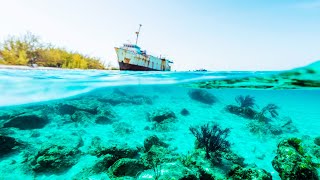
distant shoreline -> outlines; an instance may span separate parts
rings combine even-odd
[[[66,68],[50,67],[35,67],[20,65],[6,65],[0,64],[0,69],[7,69],[24,70],[103,70],[101,69],[80,69],[76,68],[72,69]],[[113,69],[109,69],[105,68],[107,69],[102,69],[105,70],[111,70]]]
[[[35,67],[20,65],[5,65],[1,64],[0,67],[0,69],[11,69],[26,70],[60,70],[63,68],[47,67]]]

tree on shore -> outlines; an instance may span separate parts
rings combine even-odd
[[[77,52],[72,52],[62,48],[55,47],[49,44],[45,44],[40,42],[40,38],[28,32],[26,35],[19,37],[8,37],[4,42],[0,43],[0,64],[15,65],[27,65],[36,64],[40,66],[49,67],[71,68],[90,69],[105,69],[99,58],[85,56]]]

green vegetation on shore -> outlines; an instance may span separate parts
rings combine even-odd
[[[53,46],[53,45],[40,42],[40,38],[28,32],[26,35],[19,37],[12,36],[0,43],[0,64],[11,65],[28,65],[37,64],[38,66],[51,67],[67,68],[92,69],[105,69],[99,58],[94,57],[90,57],[79,53],[66,50],[66,49]]]

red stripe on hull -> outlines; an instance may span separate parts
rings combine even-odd
[[[121,62],[119,62],[119,64],[120,70],[124,70],[139,71],[160,71],[158,70],[147,67],[135,65],[125,63]]]

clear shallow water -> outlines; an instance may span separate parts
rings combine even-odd
[[[200,94],[197,88],[193,88],[189,84],[205,81],[272,75],[280,72],[131,72],[108,71],[20,70],[0,70],[0,134],[14,139],[8,148],[2,148],[0,164],[0,179],[90,179],[115,179],[126,175],[134,179],[155,179],[157,172],[163,180],[171,176],[177,179],[187,172],[198,179],[201,167],[209,169],[216,179],[222,178],[237,179],[229,174],[233,166],[238,164],[244,168],[258,168],[266,170],[275,179],[281,179],[272,164],[277,152],[277,144],[287,138],[296,137],[304,140],[304,150],[312,156],[315,163],[320,162],[315,151],[320,151],[320,147],[314,143],[314,139],[320,135],[320,89],[278,90],[244,89],[201,89]],[[195,137],[188,128],[201,126],[208,123],[217,123],[221,129],[231,128],[227,140],[231,143],[229,153],[221,154],[223,161],[214,163],[204,157],[203,150],[195,149]],[[252,109],[258,113],[271,102],[277,106],[277,118],[265,113],[266,122],[228,111],[228,105],[239,106],[235,98],[242,95],[254,97],[255,103]],[[159,143],[154,154],[148,153],[144,141],[154,134],[167,145]],[[138,161],[127,166],[117,169],[122,158],[128,158]],[[155,166],[146,157],[158,160]],[[236,154],[232,160],[226,158],[231,153]],[[163,118],[163,122],[154,121],[155,117]],[[133,153],[121,153],[121,148]],[[184,163],[188,156],[191,163]],[[184,108],[189,113],[183,113]],[[111,151],[110,146],[115,147]]]

